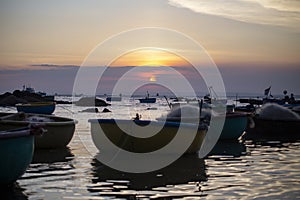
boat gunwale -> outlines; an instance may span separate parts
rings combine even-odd
[[[130,121],[134,122],[138,125],[144,126],[142,125],[148,125],[151,123],[155,123],[155,125],[162,125],[165,127],[172,127],[177,128],[183,125],[186,128],[198,128],[198,130],[207,130],[208,128],[206,124],[201,124],[201,125],[190,123],[185,123],[169,121],[161,121],[143,120],[135,120],[117,119],[89,119],[88,122],[92,124],[94,123],[113,124],[122,123],[126,123]]]
[[[239,112],[237,113],[226,113],[225,118],[232,118],[247,117],[251,117],[252,115],[252,114],[244,112]],[[160,117],[155,119],[160,120],[166,120],[166,121],[170,120],[170,122],[173,120],[179,120],[182,118],[180,117]],[[186,120],[192,120],[197,121],[195,120],[200,121],[205,120],[205,117],[198,118],[196,117],[185,117],[181,119]],[[215,115],[217,116],[214,116],[212,117],[216,119],[224,117],[224,115]]]
[[[10,139],[14,138],[25,137],[35,136],[31,134],[31,131],[29,127],[22,127],[22,128],[7,130],[0,131],[0,140]],[[17,133],[15,132],[23,132],[21,133],[15,134]]]
[[[44,117],[55,120],[55,118],[59,119],[60,120],[64,120],[62,121],[44,122],[27,121],[23,121],[12,119],[0,119],[0,125],[1,123],[16,124],[22,124],[27,125],[32,123],[33,124],[39,124],[53,126],[70,125],[74,125],[78,123],[78,121],[74,119],[62,117],[60,117],[52,115],[39,114],[31,113],[24,113],[27,115]],[[8,115],[10,114],[14,114],[14,113],[4,113]],[[2,114],[1,112],[0,114]]]
[[[32,102],[30,103],[19,103],[14,106],[19,107],[43,107],[50,106],[48,107],[52,106],[55,106],[56,104],[56,102]]]
[[[252,116],[252,113],[242,112],[229,112],[231,113],[226,113],[226,118],[233,118],[244,117],[248,117]],[[218,117],[217,115],[216,117]]]

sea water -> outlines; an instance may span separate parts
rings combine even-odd
[[[123,99],[123,102],[117,102],[106,108],[111,109],[112,113],[100,113],[103,108],[99,108],[100,114],[80,112],[87,108],[70,105],[57,105],[54,115],[78,119],[74,136],[70,144],[66,148],[47,150],[36,150],[32,162],[26,172],[16,183],[13,187],[0,189],[1,199],[114,199],[145,199],[154,198],[171,199],[175,198],[192,199],[279,199],[287,198],[292,199],[300,198],[300,164],[299,160],[300,150],[300,142],[283,143],[279,142],[255,143],[251,141],[219,143],[210,156],[204,159],[196,155],[190,155],[184,156],[165,168],[152,172],[139,174],[122,172],[111,168],[103,164],[96,159],[98,152],[92,147],[93,143],[90,139],[90,126],[87,119],[96,118],[109,118],[132,119],[136,113],[142,114],[142,119],[149,119],[153,120],[168,112],[169,108],[164,99],[159,99],[156,104],[140,104],[134,99]],[[0,112],[16,112],[15,107],[0,108]],[[70,97],[60,97],[60,100],[71,100]]]

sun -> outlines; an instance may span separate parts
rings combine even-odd
[[[149,79],[150,82],[156,82],[156,79],[155,75],[151,75],[151,77]]]

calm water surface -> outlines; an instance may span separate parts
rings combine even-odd
[[[137,105],[131,100],[124,103],[110,108],[114,112],[94,114],[78,112],[85,109],[84,107],[73,107],[69,105],[58,105],[54,115],[76,118],[79,122],[74,137],[68,148],[52,150],[36,150],[33,160],[23,177],[19,179],[13,188],[1,190],[1,199],[124,199],[171,199],[175,198],[188,199],[300,199],[300,164],[299,160],[300,150],[300,142],[285,143],[273,142],[262,144],[255,144],[250,141],[240,142],[228,142],[218,143],[211,154],[203,160],[196,155],[184,156],[169,166],[158,171],[142,174],[124,173],[105,166],[95,159],[98,151],[88,151],[86,147],[89,142],[90,127],[87,121],[90,118],[127,118],[135,116],[136,112],[142,113],[144,119],[154,119],[167,112],[168,108],[165,102],[162,101],[152,106],[159,110],[147,110],[147,105]],[[2,112],[14,111],[14,108],[1,108]],[[134,109],[129,105],[136,105]],[[83,145],[82,140],[87,140]]]

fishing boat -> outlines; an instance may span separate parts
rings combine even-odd
[[[46,133],[41,136],[37,136],[35,139],[35,148],[59,148],[67,146],[71,140],[73,136],[75,129],[75,125],[77,121],[72,119],[50,115],[35,114],[29,113],[0,113],[0,129],[2,130],[13,129],[21,127],[27,126],[32,123],[38,124],[42,124],[47,131]]]
[[[227,113],[225,117],[225,121],[224,124],[219,140],[236,140],[243,134],[247,127],[248,121],[248,114],[244,113]],[[195,123],[198,119],[191,117],[189,118],[184,118],[184,121],[190,123]],[[178,122],[180,121],[180,117],[175,117],[171,118],[167,118],[168,121]],[[217,116],[213,119],[218,121],[223,120],[223,117],[219,116]],[[200,123],[205,123],[210,124],[208,123],[210,122],[203,118],[200,121]],[[156,118],[159,120],[163,120],[163,118]],[[207,128],[211,128],[213,127],[209,127]]]
[[[300,120],[281,120],[263,119],[256,115],[253,119],[255,124],[255,128],[248,128],[245,135],[242,137],[247,140],[262,141],[278,140],[281,141],[296,141],[300,140]]]
[[[300,140],[300,116],[296,113],[289,109],[283,106],[277,104],[271,103],[264,105],[257,113],[253,118],[255,124],[254,128],[248,128],[245,135],[242,137],[245,139],[260,141],[278,140],[281,141],[295,141]]]
[[[283,104],[285,105],[281,105],[286,108],[287,108],[291,111],[297,114],[298,114],[299,118],[300,116],[300,104]]]
[[[27,92],[33,94],[37,94],[41,96],[42,98],[43,96],[43,99],[47,101],[51,101],[53,102],[55,98],[54,95],[49,95],[45,92],[40,92],[42,91],[36,92],[34,88],[30,86],[23,85],[23,92]]]
[[[100,151],[103,150],[110,150],[110,144],[102,143],[104,134],[112,143],[118,147],[131,152],[142,153],[150,152],[158,150],[170,143],[177,134],[178,130],[183,131],[184,135],[175,145],[179,147],[182,145],[183,140],[190,138],[192,133],[196,134],[194,138],[192,138],[192,142],[188,148],[186,149],[185,153],[194,153],[198,152],[201,146],[207,131],[207,126],[205,125],[198,126],[193,124],[173,122],[165,122],[142,120],[137,120],[93,119],[88,120],[91,124],[91,132],[94,142]],[[149,136],[154,129],[159,131],[153,136],[145,138],[142,138],[142,136]],[[180,153],[178,149],[174,148],[166,153]],[[129,133],[133,133],[140,136],[140,137],[136,137],[128,134]],[[97,146],[100,142],[102,145]],[[122,129],[119,126],[121,125]]]
[[[255,108],[256,109],[254,105],[252,104],[246,104],[248,105],[239,106],[235,106],[234,109],[235,112],[244,112],[251,113],[255,112]]]
[[[154,98],[146,98],[148,97],[139,99],[139,102],[142,103],[156,103],[156,98],[152,97]]]
[[[108,96],[107,98],[106,96],[106,101],[111,101],[109,102],[114,101],[122,101],[122,96]]]
[[[138,99],[140,103],[156,103],[156,98],[154,97],[150,97],[149,93],[148,92],[147,90],[147,96],[144,98],[142,98]]]
[[[243,134],[247,127],[249,115],[246,113],[226,113],[225,121],[224,124],[219,140],[236,140],[241,137],[242,133]],[[216,120],[220,119],[217,116]]]
[[[219,115],[215,114],[213,118],[217,122],[225,119],[224,125],[220,136],[218,140],[236,140],[243,134],[247,127],[248,122],[249,114],[242,112],[227,112],[225,116],[221,114]],[[180,106],[170,111],[167,116],[163,117],[157,118],[157,120],[162,121],[166,120],[167,121],[180,122],[181,120],[185,122],[195,124],[193,123],[198,123],[202,124],[205,123],[208,125],[210,124],[211,116],[211,110],[205,109],[202,110],[201,118],[199,120],[199,106],[183,105],[185,106]],[[185,109],[186,115],[187,116],[181,117],[181,109]],[[209,126],[208,129],[213,128]],[[211,131],[213,133],[215,132]]]
[[[18,112],[32,113],[41,114],[52,114],[54,112],[56,104],[55,102],[31,102],[33,103],[20,104],[16,104],[16,109],[17,107]]]
[[[14,182],[24,174],[27,168],[31,162],[33,156],[34,146],[34,135],[43,133],[39,128],[32,128],[26,127],[18,129],[10,130],[2,127],[2,123],[0,126],[1,129],[5,129],[5,131],[0,131],[0,156],[1,160],[0,165],[0,185],[8,185]]]

